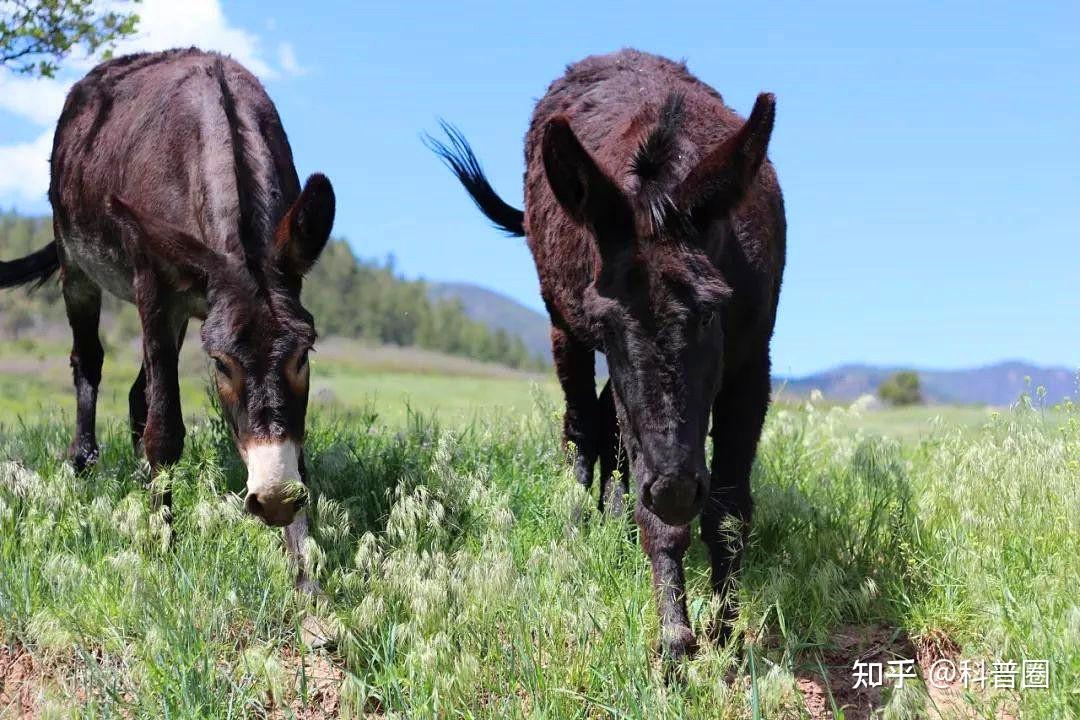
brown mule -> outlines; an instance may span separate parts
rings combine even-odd
[[[217,389],[236,444],[248,467],[246,508],[270,525],[285,527],[287,546],[297,558],[308,527],[295,490],[305,479],[303,445],[308,394],[308,352],[315,340],[313,319],[300,303],[301,281],[327,243],[334,216],[335,196],[327,178],[313,174],[301,191],[289,144],[274,105],[254,75],[227,57],[191,49],[120,57],[97,66],[71,89],[55,132],[49,195],[54,211],[55,241],[29,257],[0,265],[0,287],[43,281],[58,269],[74,341],[71,356],[77,399],[76,429],[68,457],[79,471],[98,458],[95,428],[96,402],[104,352],[97,333],[103,289],[138,306],[143,332],[143,365],[129,395],[132,438],[141,445],[154,473],[178,460],[185,442],[176,363],[189,318],[202,319],[201,343],[214,362]],[[166,488],[154,497],[169,518],[171,495]],[[309,583],[302,566],[296,582],[305,587]]]
[[[688,72],[684,65],[629,49],[572,64],[537,104],[526,139],[525,211],[517,210],[496,196],[464,138],[448,125],[450,145],[430,141],[489,219],[508,234],[526,236],[537,266],[542,295],[551,318],[554,359],[566,401],[564,437],[576,447],[575,473],[582,485],[591,486],[595,460],[601,460],[601,504],[617,462],[617,426],[635,478],[642,543],[651,562],[661,618],[663,648],[670,657],[683,657],[696,647],[686,610],[683,556],[690,542],[690,521],[700,513],[703,540],[710,549],[713,591],[727,596],[725,621],[734,615],[728,584],[739,561],[751,513],[750,472],[770,397],[770,346],[785,259],[786,226],[781,191],[766,152],[774,121],[774,96],[762,93],[745,123],[723,102],[719,94]],[[598,399],[595,389],[593,352],[605,353],[611,378]],[[714,448],[711,472],[707,469],[705,444],[710,422]],[[722,621],[713,626],[723,637],[730,626]],[[734,517],[734,534],[724,526],[727,517]]]

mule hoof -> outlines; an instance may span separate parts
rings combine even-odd
[[[569,513],[569,523],[571,528],[576,528],[580,529],[588,526],[592,510],[590,500],[587,497],[574,500]]]
[[[696,639],[689,627],[674,625],[663,628],[660,646],[661,656],[660,660],[664,681],[668,684],[680,684],[686,681],[686,662],[697,652],[698,646]]]
[[[714,616],[708,624],[705,631],[707,636],[712,644],[718,647],[722,647],[733,640],[737,643],[736,652],[741,653],[742,634],[736,635],[734,631],[734,626],[738,617],[738,612],[729,599],[717,616]]]
[[[661,649],[663,656],[666,661],[678,663],[689,657],[693,656],[698,650],[698,644],[695,636],[689,627],[681,625],[672,625],[662,628]]]
[[[603,507],[606,518],[613,520],[626,520],[626,514],[625,495],[620,491],[607,493]]]
[[[300,629],[301,641],[303,645],[310,649],[332,648],[334,644],[332,633],[327,623],[311,615],[306,615],[303,620]]]
[[[167,555],[175,551],[179,543],[172,521],[170,508],[153,508],[150,515],[150,536],[156,541],[154,546],[161,555]]]
[[[295,582],[294,587],[296,591],[313,599],[313,600],[324,599],[325,595],[322,590],[318,582],[312,579],[305,574],[298,576]]]
[[[85,446],[73,444],[69,449],[67,455],[67,459],[72,465],[76,473],[81,473],[97,463],[99,456],[99,449],[95,446]]]
[[[718,647],[726,645],[734,636],[733,628],[731,622],[727,620],[718,619],[709,623],[706,629],[706,634],[712,644]],[[741,643],[741,636],[737,636],[736,641]]]

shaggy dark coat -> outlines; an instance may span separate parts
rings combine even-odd
[[[630,49],[573,63],[536,105],[526,139],[525,209],[523,213],[497,198],[465,140],[447,125],[451,145],[432,142],[482,210],[502,230],[527,237],[551,320],[554,360],[566,401],[564,437],[574,447],[577,478],[590,487],[597,458],[601,463],[600,505],[619,512],[622,489],[610,482],[615,469],[633,469],[639,500],[635,514],[652,568],[662,622],[662,647],[671,657],[683,656],[696,646],[686,611],[683,556],[690,542],[690,521],[700,513],[702,536],[711,553],[713,590],[724,595],[738,562],[751,514],[750,472],[770,396],[769,344],[775,320],[785,256],[786,225],[781,191],[766,152],[773,125],[774,98],[763,93],[745,122],[683,65]],[[611,378],[597,398],[593,354],[605,352]],[[730,598],[712,630],[725,636],[735,609]],[[705,440],[711,424],[713,451],[711,472],[706,466]],[[629,462],[620,459],[618,431]]]

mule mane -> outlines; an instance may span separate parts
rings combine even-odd
[[[275,321],[310,342],[314,342],[313,318],[287,289],[288,285],[275,268],[266,267],[274,251],[277,228],[275,217],[279,208],[272,207],[278,194],[267,191],[259,181],[259,176],[244,138],[245,124],[250,121],[241,115],[234,93],[227,80],[223,58],[217,57],[211,69],[219,88],[222,109],[226,117],[233,156],[233,164],[239,212],[238,233],[244,256],[244,266],[255,287],[251,299],[265,304]]]
[[[262,289],[268,284],[263,264],[266,249],[259,242],[274,238],[274,229],[266,195],[253,179],[257,176],[250,165],[241,130],[244,121],[240,118],[234,96],[225,76],[224,62],[218,57],[212,68],[220,90],[222,107],[226,117],[234,159],[235,182],[240,214],[238,231],[247,268]]]
[[[640,143],[631,162],[630,172],[638,181],[637,197],[645,212],[653,232],[660,232],[671,215],[676,209],[671,193],[678,179],[675,175],[680,133],[684,118],[684,94],[674,91],[668,95],[660,109],[656,126]]]

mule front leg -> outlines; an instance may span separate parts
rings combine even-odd
[[[724,387],[713,406],[713,455],[710,494],[701,518],[701,536],[709,551],[713,592],[721,599],[720,615],[711,625],[709,633],[717,642],[726,642],[738,613],[734,583],[748,538],[752,511],[751,476],[754,459],[770,398],[769,362],[767,357],[733,376],[724,378]]]
[[[157,480],[161,470],[177,462],[182,454],[186,432],[182,418],[178,372],[179,348],[179,333],[186,324],[173,317],[163,295],[158,278],[149,271],[136,272],[135,282],[136,296],[143,332],[143,367],[146,385],[146,419],[142,434],[142,442],[153,480]],[[152,503],[155,510],[161,510],[165,521],[171,522],[172,493],[169,487],[160,487],[155,484]]]
[[[287,553],[290,563],[296,568],[295,589],[305,594],[315,597],[322,595],[320,586],[310,575],[308,564],[308,558],[305,551],[305,544],[309,534],[309,525],[306,509],[297,512],[291,524],[287,526],[283,530]]]
[[[144,452],[151,469],[152,477],[156,480],[163,469],[176,463],[182,455],[186,432],[181,413],[176,353],[159,348],[155,359],[147,361],[147,415],[142,437]],[[171,522],[172,491],[169,486],[155,487],[152,501],[154,510],[162,510],[165,520]]]
[[[686,605],[686,590],[683,558],[691,539],[690,526],[673,526],[665,524],[639,501],[634,515],[640,528],[642,546],[651,563],[653,586],[659,610],[661,637],[661,649],[665,659],[677,661],[696,652],[697,643],[691,628]]]
[[[296,569],[295,588],[302,593],[315,597],[322,595],[321,586],[310,576],[309,559],[305,551],[305,544],[309,534],[309,523],[306,509],[300,508],[291,523],[283,529],[288,558]],[[301,450],[298,463],[299,475],[307,486],[307,474],[303,451]]]

